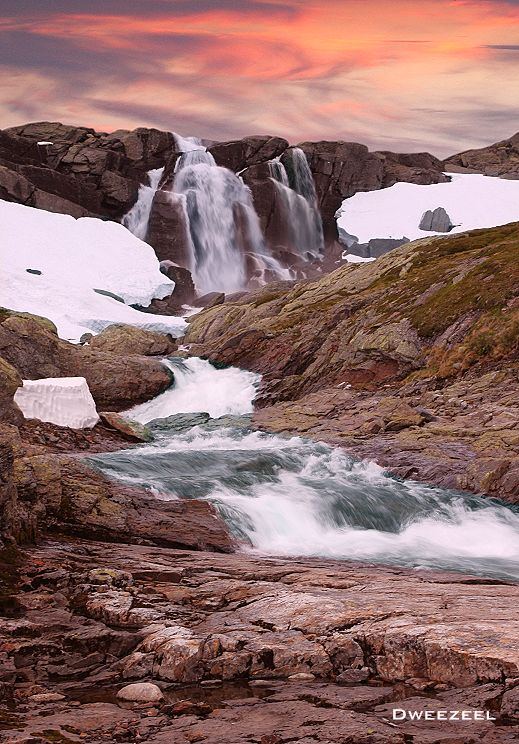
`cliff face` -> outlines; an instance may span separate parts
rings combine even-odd
[[[509,138],[483,148],[468,150],[452,156],[444,161],[445,170],[454,172],[459,171],[482,173],[489,176],[498,176],[513,179],[519,178],[519,132]]]
[[[510,225],[446,238],[417,241],[392,252],[372,264],[346,266],[318,280],[289,286],[275,285],[231,303],[209,309],[192,319],[186,338],[192,352],[222,363],[240,365],[265,374],[256,422],[276,431],[297,431],[343,445],[362,457],[374,457],[405,477],[417,477],[443,485],[493,493],[513,501],[519,499],[519,265],[519,224]]]

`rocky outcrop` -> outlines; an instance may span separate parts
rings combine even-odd
[[[497,176],[514,179],[519,178],[519,132],[509,138],[483,148],[468,150],[450,157],[443,162],[445,170],[454,172],[481,173],[488,176]]]
[[[192,354],[203,355],[218,362],[241,366],[264,374],[255,420],[258,425],[275,431],[300,432],[337,444],[362,457],[373,457],[399,474],[443,485],[495,494],[512,502],[519,502],[519,426],[518,345],[519,309],[517,263],[519,225],[512,225],[443,238],[431,238],[404,245],[372,263],[345,266],[315,281],[297,283],[290,288],[274,285],[231,302],[206,310],[191,319],[186,339]]]
[[[92,215],[118,219],[136,202],[139,183],[144,182],[146,171],[163,166],[176,147],[172,133],[151,129],[139,128],[133,131],[119,130],[110,134],[97,132],[92,129],[65,125],[53,122],[36,122],[0,131],[0,197],[50,211],[66,213],[76,217]],[[39,141],[52,144],[38,145]]]
[[[44,740],[145,740],[156,743],[205,741],[211,744],[228,741],[261,744],[287,744],[292,741],[347,744],[459,741],[487,744],[512,742],[517,726],[516,694],[519,671],[516,613],[518,588],[501,582],[429,571],[425,573],[320,560],[295,561],[242,555],[222,555],[148,547],[77,541],[56,542],[28,552],[19,569],[24,591],[10,595],[14,612],[0,622],[2,662],[0,676],[8,706],[2,727],[14,743],[45,732]],[[469,722],[392,721],[392,707],[409,710],[488,710],[492,720]],[[139,703],[144,693],[151,702]]]
[[[11,387],[20,379],[36,379],[46,377],[85,377],[98,409],[120,411],[156,396],[171,384],[172,376],[169,370],[157,360],[134,354],[125,357],[119,352],[98,350],[87,345],[79,346],[60,340],[51,322],[43,318],[5,311],[0,317],[0,358],[6,370],[10,370]],[[149,351],[150,334],[132,331],[128,334],[133,338],[139,337],[141,344]],[[125,332],[106,333],[111,344],[116,346]],[[155,348],[170,348],[171,340],[166,336]],[[157,344],[156,334],[152,334],[153,343]],[[12,377],[15,372],[20,377]]]
[[[384,166],[383,187],[389,187],[398,182],[407,182],[425,185],[448,182],[450,178],[444,174],[444,164],[439,159],[427,152],[419,153],[395,153],[387,151],[380,151],[375,153],[382,161]]]
[[[282,154],[288,146],[288,142],[282,138],[269,135],[247,136],[239,140],[218,143],[207,149],[213,156],[217,164],[233,171],[238,172],[250,166],[269,161]]]

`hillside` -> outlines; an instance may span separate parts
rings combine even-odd
[[[222,363],[239,365],[265,375],[255,423],[274,431],[295,431],[340,444],[361,457],[373,457],[404,477],[416,477],[442,485],[492,493],[515,502],[519,496],[519,431],[517,426],[519,393],[519,224],[447,237],[422,240],[402,247],[370,264],[345,266],[316,281],[299,283],[294,286],[272,285],[240,300],[206,310],[191,320],[186,338],[192,352]]]

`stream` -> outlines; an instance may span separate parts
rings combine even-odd
[[[132,485],[144,487],[161,499],[206,499],[214,504],[234,534],[244,541],[245,550],[277,556],[317,556],[411,567],[418,569],[445,569],[503,579],[519,579],[519,510],[492,499],[391,477],[375,462],[355,460],[340,449],[296,436],[280,436],[252,430],[250,420],[259,376],[236,368],[216,369],[208,361],[194,358],[168,360],[175,375],[175,385],[153,400],[127,412],[129,417],[150,425],[155,437],[151,444],[94,456],[91,460],[104,473]]]

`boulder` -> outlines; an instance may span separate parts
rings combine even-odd
[[[214,307],[221,304],[225,303],[225,294],[221,292],[211,292],[197,298],[193,302],[193,307],[207,308]]]
[[[31,380],[53,377],[85,377],[98,409],[120,411],[154,397],[168,388],[172,380],[172,373],[157,360],[133,354],[126,356],[114,352],[96,350],[87,345],[78,346],[59,339],[52,323],[46,319],[28,315],[6,311],[4,315],[0,314],[0,356],[13,367],[23,379]]]
[[[147,682],[142,682],[138,683],[130,684],[122,688],[117,693],[117,699],[127,702],[148,703],[153,703],[162,701],[164,696],[160,688],[155,684]]]
[[[170,298],[167,298],[169,304],[173,303],[177,306],[190,305],[195,297],[195,289],[191,273],[188,269],[180,266],[171,261],[160,261],[160,271],[175,282],[175,287]]]
[[[14,396],[16,392],[22,385],[22,379],[16,368],[0,356],[0,421],[11,423],[20,423],[23,419],[23,415],[14,400]]]
[[[432,211],[430,209],[423,214],[419,224],[419,228],[424,231],[441,232],[450,232],[454,226],[449,216],[443,207],[438,207]]]
[[[130,441],[139,442],[143,443],[152,441],[153,436],[149,428],[131,419],[129,419],[115,412],[100,412],[99,417],[105,426],[118,432],[126,439]]]
[[[137,355],[148,356],[167,356],[175,351],[177,347],[176,341],[169,335],[124,324],[114,324],[109,326],[97,335],[91,337],[88,342],[89,349],[125,356]]]
[[[213,156],[217,164],[233,171],[238,172],[249,166],[268,161],[282,154],[288,146],[288,142],[282,138],[269,135],[248,136],[239,140],[217,143],[207,149]]]

